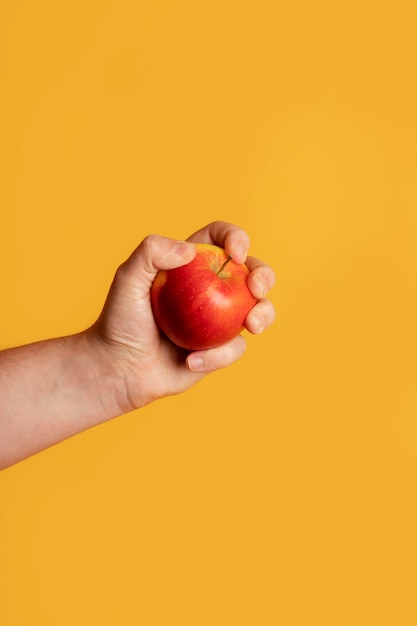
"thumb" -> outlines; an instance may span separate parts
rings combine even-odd
[[[133,252],[127,260],[120,268],[126,286],[136,289],[149,289],[159,270],[167,270],[182,266],[192,261],[196,254],[196,249],[194,244],[189,242],[179,241],[158,235],[149,235],[142,242]]]

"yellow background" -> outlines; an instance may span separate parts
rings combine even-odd
[[[417,623],[417,513],[416,270],[417,266],[416,167],[417,126],[415,15],[412,2],[290,2],[79,0],[72,2],[3,0],[0,7],[0,176],[1,348],[83,329],[97,317],[116,268],[148,232],[182,238],[216,218],[241,224],[251,234],[251,252],[274,266],[278,282],[271,295],[279,317],[262,337],[248,337],[249,350],[238,364],[207,379],[191,391],[90,430],[0,473],[0,623],[4,626],[145,625],[172,626],[413,625]]]

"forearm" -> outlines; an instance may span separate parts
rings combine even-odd
[[[154,235],[145,238],[124,263],[118,268],[100,317],[92,328],[80,334],[58,339],[54,339],[0,352],[0,470],[83,430],[164,397],[185,391],[209,373],[232,364],[244,353],[245,341],[240,335],[217,347],[189,353],[175,345],[159,330],[154,319],[150,294],[154,281],[160,270],[168,271],[190,263],[197,253],[194,241],[222,246],[237,263],[247,263],[250,273],[247,279],[248,288],[257,302],[244,321],[248,331],[257,334],[273,322],[275,313],[272,305],[265,297],[274,282],[273,270],[253,257],[247,257],[248,235],[236,226],[223,222],[214,222],[193,235],[188,243]]]
[[[45,341],[0,352],[0,468],[4,468],[61,440],[106,420],[126,412],[119,391],[123,388],[123,380],[118,380],[117,369],[105,360],[105,353],[91,334],[87,332],[77,335]]]

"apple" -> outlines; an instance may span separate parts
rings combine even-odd
[[[196,243],[196,257],[189,263],[179,268],[159,271],[152,285],[151,292],[151,303],[154,317],[157,325],[174,344],[191,351],[208,349],[219,346],[237,336],[243,329],[246,316],[258,300],[251,294],[247,285],[248,269],[245,264],[238,264],[221,248],[214,245]]]

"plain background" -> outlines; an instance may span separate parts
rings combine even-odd
[[[415,16],[412,2],[291,2],[75,0],[71,2],[2,0],[0,11],[0,176],[1,348],[82,330],[97,318],[116,268],[149,232],[181,238],[216,218],[239,223],[251,236],[251,253],[274,266],[278,282],[271,295],[279,317],[262,337],[248,337],[249,348],[241,362],[208,378],[187,394],[160,402],[72,438],[0,473],[0,621],[3,626],[133,626],[414,625],[417,621],[417,514],[416,269],[417,265],[416,168],[417,127]]]

